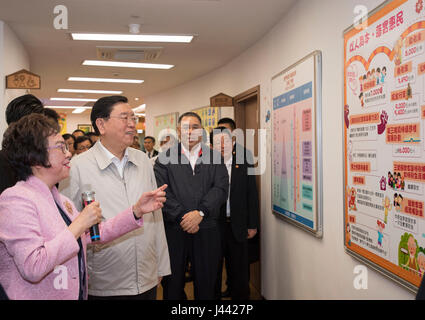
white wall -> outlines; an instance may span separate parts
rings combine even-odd
[[[77,129],[79,124],[91,124],[90,118],[90,114],[91,110],[87,110],[80,114],[72,114],[72,112],[67,112],[67,133],[71,133]],[[63,111],[57,110],[59,113],[63,113]]]
[[[7,24],[0,20],[0,106],[2,107],[0,113],[0,144],[2,140],[3,133],[7,127],[5,116],[5,111],[8,103],[15,98],[26,93],[26,90],[9,89],[5,89],[5,76],[20,70],[25,69],[30,71],[30,63],[28,54],[25,48],[16,35]],[[36,92],[32,94],[37,95]]]
[[[271,211],[271,168],[267,167],[266,171],[261,178],[263,200],[261,204],[262,236],[261,250],[262,254],[262,295],[267,299],[413,299],[414,295],[387,278],[368,268],[368,290],[355,290],[353,286],[353,269],[359,262],[346,254],[344,250],[343,239],[342,105],[343,67],[343,31],[353,23],[354,16],[353,9],[356,4],[367,4],[369,11],[380,4],[379,0],[358,1],[352,0],[299,0],[272,30],[253,46],[241,55],[221,68],[200,78],[168,91],[146,98],[147,110],[147,134],[153,134],[153,116],[175,111],[182,112],[201,106],[208,105],[210,97],[220,92],[234,96],[259,84],[261,88],[261,127],[267,129],[270,135],[270,122],[266,124],[264,120],[267,110],[271,109],[270,92],[271,79],[274,75],[314,50],[321,50],[323,59],[323,111],[323,196],[324,238],[319,240],[275,217]],[[271,139],[268,139],[268,155],[271,147]]]

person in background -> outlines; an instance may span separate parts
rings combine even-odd
[[[75,138],[72,134],[67,133],[62,135],[63,139],[64,137],[65,142],[67,145],[68,149],[72,155],[73,157],[75,154],[74,144],[75,142]]]
[[[41,101],[33,95],[27,94],[16,98],[11,101],[6,108],[6,119],[8,126],[25,116],[34,113],[43,113],[44,107]],[[2,149],[0,152],[0,170],[1,174],[0,185],[0,194],[6,189],[15,185],[18,180],[13,168],[10,164],[8,159],[6,151]]]
[[[99,139],[99,135],[94,132],[89,132],[85,134],[87,135],[85,136],[89,137],[92,143],[93,146],[97,141]]]
[[[73,131],[72,135],[76,138],[80,137],[81,136],[85,136],[85,132],[80,129],[77,129]]]
[[[135,115],[125,96],[107,96],[99,99],[93,106],[90,117],[94,130],[101,136],[98,142],[89,150],[72,159],[71,163],[70,178],[60,185],[65,195],[72,199],[78,210],[82,208],[81,193],[85,191],[94,191],[102,207],[102,213],[106,221],[115,217],[116,213],[126,209],[129,203],[135,203],[142,193],[157,189],[157,186],[152,166],[144,152],[128,147],[133,143],[138,119]],[[89,299],[96,300],[122,299],[143,300],[155,300],[157,287],[162,277],[170,274],[170,263],[161,209],[143,216],[144,224],[143,228],[134,231],[105,246],[95,244],[88,252],[89,280]]]
[[[140,150],[141,147],[139,142],[139,138],[136,134],[136,136],[134,136],[134,139],[132,144],[133,145],[129,146],[135,149]]]
[[[19,181],[15,186],[7,189],[0,195],[0,271],[0,281],[10,299],[80,299],[87,299],[87,282],[86,247],[90,241],[90,235],[86,232],[93,224],[99,224],[101,244],[107,243],[127,233],[140,228],[144,223],[142,216],[162,207],[165,200],[165,185],[152,192],[143,193],[139,199],[112,219],[102,222],[102,210],[96,200],[79,213],[68,198],[60,194],[55,186],[60,181],[68,177],[71,153],[67,150],[67,145],[59,132],[59,125],[44,115],[32,114],[12,124],[4,134],[3,147],[6,151],[11,165],[15,168]]]
[[[92,142],[89,137],[85,136],[80,136],[82,137],[77,137],[74,143],[74,146],[75,154],[78,155],[88,150],[92,147]]]
[[[172,274],[164,278],[163,284],[164,299],[171,300],[184,300],[185,272],[188,259],[193,273],[194,289],[194,296],[196,300],[213,300],[219,261],[221,255],[219,231],[217,221],[221,205],[226,202],[229,184],[227,171],[220,154],[211,149],[202,143],[203,131],[200,117],[196,113],[188,112],[180,116],[177,129],[180,142],[164,152],[160,153],[155,163],[154,169],[158,185],[165,183],[169,186],[167,190],[167,198],[163,210],[165,227],[170,256]]]
[[[230,118],[223,118],[218,121],[218,125],[226,128],[232,133],[233,151],[235,155],[239,157],[243,156],[244,161],[244,165],[247,165],[248,167],[252,167],[253,161],[253,156],[251,151],[246,149],[241,145],[236,143],[236,139],[233,135],[233,132],[236,128],[236,124],[234,120]],[[256,236],[258,229],[252,229],[248,231],[249,235],[248,240],[248,257],[249,263],[258,260],[259,252],[259,240],[258,236]],[[231,273],[229,270],[227,261],[225,258],[225,262],[227,277],[227,289],[220,295],[223,297],[231,297]],[[258,210],[258,206],[254,207],[250,207],[251,210]],[[221,291],[221,286],[219,288]],[[257,197],[258,200],[258,194]]]
[[[43,114],[55,121],[57,123],[59,123],[60,117],[60,115],[53,109],[48,108],[44,108],[43,110]]]
[[[155,143],[155,138],[150,136],[146,136],[144,139],[144,147],[146,151],[148,158],[152,158],[158,155],[158,151],[154,149]]]
[[[254,237],[257,232],[259,222],[258,213],[259,202],[255,178],[255,176],[248,174],[248,169],[251,165],[246,159],[247,150],[242,146],[236,144],[233,140],[230,130],[223,126],[219,126],[212,131],[210,135],[211,146],[216,150],[222,154],[228,171],[230,187],[227,202],[221,207],[219,223],[222,243],[222,251],[223,255],[220,265],[221,267],[225,258],[228,283],[232,300],[245,300],[249,299],[249,267],[248,240]],[[216,298],[220,298],[221,294],[222,278],[222,268],[219,268],[218,273],[216,291]],[[244,152],[244,159],[243,163],[237,162],[237,152]]]
[[[159,138],[160,144],[160,148],[159,152],[163,152],[174,146],[175,143],[178,142],[177,138],[171,133],[167,133]]]

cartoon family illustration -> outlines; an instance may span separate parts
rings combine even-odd
[[[374,81],[374,85],[372,87],[380,84],[384,84],[387,73],[387,69],[386,66],[381,67],[383,68],[378,67],[378,68],[367,71],[367,73],[359,77],[360,89],[359,99],[361,103],[361,106],[364,107],[364,97],[363,92],[365,91],[364,88],[364,84],[367,83]],[[371,88],[369,84],[369,89]]]
[[[388,172],[388,186],[389,186],[395,190],[404,190],[405,186],[404,178],[401,174],[400,172],[395,172],[392,174],[389,170]]]

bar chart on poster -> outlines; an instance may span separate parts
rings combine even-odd
[[[344,151],[344,224],[345,246],[347,252],[364,261],[411,290],[416,290],[425,271],[425,217],[424,213],[425,163],[424,123],[425,115],[425,13],[422,0],[395,0],[385,2],[369,14],[367,28],[350,27],[344,33],[344,117],[343,121]]]
[[[320,137],[321,122],[320,118],[321,52],[316,51],[272,78],[273,123],[272,170],[273,174],[272,189],[272,209],[275,214],[314,234],[317,238],[322,236],[321,219],[321,174],[321,166],[317,159],[321,159],[320,149],[321,144]]]

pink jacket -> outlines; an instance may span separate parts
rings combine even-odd
[[[27,181],[20,181],[13,187],[5,190],[0,197],[0,281],[10,299],[78,299],[79,289],[78,254],[79,248],[78,243],[74,236],[69,230],[58,210],[55,201],[73,222],[79,213],[69,199],[59,193],[55,186],[51,191],[46,184],[32,175]],[[143,225],[143,219],[135,220],[131,207],[113,218],[101,223],[99,227],[102,243],[108,242]],[[87,244],[91,242],[89,232],[81,236],[85,258]]]

